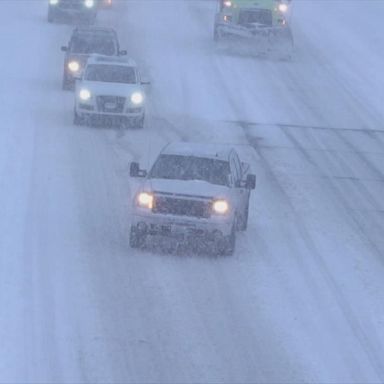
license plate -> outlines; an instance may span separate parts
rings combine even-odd
[[[106,102],[104,105],[105,109],[115,109],[116,107],[116,103],[112,102]]]

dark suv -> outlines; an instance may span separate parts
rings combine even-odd
[[[59,19],[62,20],[62,19],[72,21],[83,21],[88,23],[93,24],[96,18],[98,5],[97,0],[49,0],[48,7],[48,22],[52,23],[53,22]]]
[[[87,28],[75,28],[67,46],[60,47],[62,51],[66,52],[64,62],[64,66],[62,88],[66,90],[70,89],[74,89],[76,78],[80,78],[84,67],[90,54],[97,54],[109,56],[117,56],[126,55],[126,50],[120,50],[119,42],[116,31],[110,28],[89,27]]]

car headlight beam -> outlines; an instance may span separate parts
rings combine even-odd
[[[95,3],[94,0],[85,0],[85,1],[84,3],[87,8],[91,8],[93,7]]]
[[[144,208],[152,209],[153,208],[154,196],[150,193],[146,192],[142,192],[138,194],[137,197],[136,202],[137,200],[137,205]]]
[[[133,92],[130,98],[132,103],[136,105],[142,104],[144,100],[144,95],[140,92]]]
[[[280,3],[278,7],[279,11],[283,13],[286,13],[288,10],[288,5],[284,3]]]
[[[213,202],[212,208],[214,213],[223,215],[224,214],[228,213],[229,209],[229,205],[227,201],[225,200],[217,200]]]
[[[59,1],[60,0],[49,0],[49,4],[52,5],[57,5]]]
[[[79,71],[80,67],[80,66],[79,62],[75,61],[70,61],[68,64],[68,68],[71,72],[75,72]]]
[[[90,99],[91,97],[91,92],[89,90],[85,89],[81,89],[79,93],[79,98],[84,101],[86,101]]]

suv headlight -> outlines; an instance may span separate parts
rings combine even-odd
[[[288,10],[288,5],[284,3],[280,3],[278,6],[279,11],[283,13],[286,13]]]
[[[137,195],[136,200],[137,205],[143,208],[145,208],[152,209],[153,207],[154,198],[153,194],[146,192],[142,192]]]
[[[91,97],[91,92],[89,90],[85,89],[81,89],[79,93],[79,98],[84,101],[88,101]]]
[[[222,199],[213,201],[212,208],[214,212],[214,213],[222,215],[228,213],[229,209],[229,205],[227,201]]]
[[[92,8],[94,6],[95,2],[94,0],[85,0],[85,1],[84,3],[87,8]]]
[[[79,62],[75,61],[70,61],[67,66],[68,66],[68,68],[71,72],[75,72],[79,71],[80,67],[80,66]]]
[[[131,95],[130,99],[133,104],[138,105],[142,104],[144,100],[144,96],[143,93],[139,92],[135,92]]]

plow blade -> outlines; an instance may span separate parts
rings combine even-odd
[[[291,30],[288,26],[280,27],[257,27],[249,28],[241,26],[234,26],[227,24],[215,25],[214,38],[219,48],[250,55],[265,55],[280,58],[291,58],[293,51],[293,38]]]

